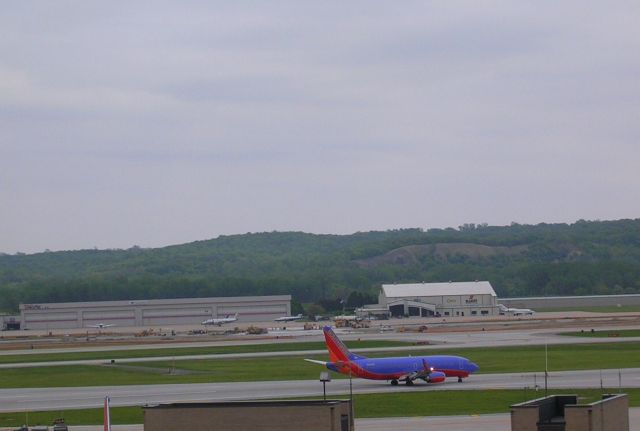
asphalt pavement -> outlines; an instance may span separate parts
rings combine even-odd
[[[140,385],[102,387],[91,387],[0,389],[0,412],[51,410],[100,407],[106,395],[110,395],[113,407],[176,402],[219,401],[316,396],[323,393],[320,381],[310,380],[198,384]],[[353,393],[379,393],[454,390],[501,389],[520,389],[531,392],[531,399],[544,392],[544,373],[507,373],[503,374],[481,374],[473,375],[460,384],[454,379],[449,379],[443,384],[418,383],[410,387],[403,385],[393,386],[386,382],[357,379],[353,380]],[[566,371],[549,373],[548,382],[549,388],[595,388],[602,387],[615,392],[620,387],[640,387],[640,367],[634,369]],[[327,397],[342,397],[349,392],[349,379],[337,379],[327,383]]]

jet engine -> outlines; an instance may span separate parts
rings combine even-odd
[[[426,379],[427,383],[439,383],[444,382],[446,377],[445,373],[444,373],[440,371],[432,371],[427,377]]]

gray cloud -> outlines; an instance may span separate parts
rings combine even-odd
[[[340,233],[373,229],[456,226],[465,222],[528,223],[636,217],[640,209],[638,104],[640,100],[640,33],[636,22],[640,7],[637,2],[402,2],[240,2],[23,2],[4,4],[0,16],[0,250],[7,252],[99,247],[159,246],[228,234],[277,229]]]

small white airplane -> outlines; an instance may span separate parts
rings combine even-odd
[[[535,311],[530,309],[512,308],[506,307],[506,306],[502,304],[498,304],[498,306],[500,310],[500,314],[510,314],[514,316],[528,315],[532,315],[535,314]]]
[[[95,328],[99,328],[99,329],[111,327],[112,327],[117,325],[113,324],[97,323],[99,324],[89,325],[87,327]]]
[[[303,314],[299,314],[295,316],[285,316],[274,319],[274,321],[279,322],[284,322],[295,321],[299,320],[303,318]]]
[[[216,325],[220,326],[223,324],[230,323],[234,322],[238,320],[238,313],[235,313],[235,316],[227,315],[223,318],[213,318],[205,320],[200,324],[204,325]]]

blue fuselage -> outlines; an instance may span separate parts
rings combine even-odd
[[[399,357],[379,358],[357,358],[351,360],[351,366],[347,368],[342,364],[328,363],[327,368],[333,371],[344,373],[351,373],[356,376],[369,379],[384,380],[397,379],[408,374],[421,372],[428,368],[432,371],[444,373],[446,377],[465,377],[474,372],[479,368],[476,364],[465,358],[457,356],[441,355],[436,355],[432,356]]]

